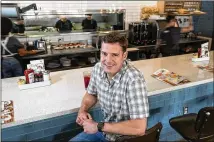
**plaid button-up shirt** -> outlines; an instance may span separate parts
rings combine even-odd
[[[122,68],[109,82],[107,75],[104,71],[102,67],[100,62],[95,65],[92,71],[89,85],[87,91],[89,94],[97,96],[100,106],[101,104],[101,109],[103,113],[105,122],[119,122],[132,119],[144,118],[149,116],[149,107],[148,103],[147,90],[144,78],[142,73],[133,66],[126,61],[124,61]],[[110,141],[114,141],[120,135],[116,134],[108,133],[104,133],[106,139]]]

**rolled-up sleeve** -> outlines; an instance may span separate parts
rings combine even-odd
[[[130,82],[128,89],[127,100],[130,114],[130,118],[133,119],[144,118],[149,116],[149,109],[148,98],[147,93],[148,95],[146,84],[144,78],[139,77],[139,78],[136,79]]]
[[[97,95],[96,80],[96,74],[97,70],[96,72],[96,66],[94,66],[91,73],[90,80],[89,84],[87,88],[87,93],[93,95]]]

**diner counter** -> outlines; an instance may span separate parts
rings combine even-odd
[[[15,121],[7,124],[2,125],[2,128],[5,128],[36,121],[63,115],[75,112],[77,112],[80,106],[83,97],[85,92],[84,84],[83,79],[83,71],[89,71],[93,68],[91,67],[87,68],[83,68],[56,72],[51,72],[51,78],[52,84],[49,86],[32,89],[24,90],[20,91],[17,84],[17,80],[21,77],[10,78],[6,79],[2,79],[2,100],[4,101],[13,100],[14,106],[14,115]],[[163,58],[159,58],[146,60],[140,60],[131,63],[138,69],[143,72],[148,88],[149,96],[158,94],[170,91],[188,87],[202,84],[214,81],[212,72],[208,72],[197,68],[196,65],[201,64],[208,64],[209,61],[195,63],[191,61],[192,54],[185,54],[187,55],[172,56]],[[160,68],[164,68],[177,73],[185,77],[192,82],[182,85],[178,86],[172,86],[168,84],[161,82],[150,75]],[[213,61],[213,50],[211,56],[211,61]]]

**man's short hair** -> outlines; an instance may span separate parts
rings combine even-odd
[[[108,34],[102,38],[102,42],[107,43],[119,43],[122,48],[123,52],[126,52],[126,50],[128,46],[128,41],[126,37],[119,34],[121,33],[118,32],[113,32],[109,34]]]
[[[170,21],[175,19],[175,15],[171,14],[168,14],[166,18],[166,20],[169,24]]]
[[[11,32],[13,26],[12,22],[9,18],[3,17],[1,17],[1,35],[4,36],[9,35],[9,32]]]
[[[84,14],[87,16],[92,16],[92,14]]]

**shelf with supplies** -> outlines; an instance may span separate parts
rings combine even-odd
[[[201,1],[165,1],[164,6],[164,12],[178,12],[179,9],[185,9],[190,12],[197,11],[195,10],[200,10],[201,8]]]
[[[188,10],[189,11],[193,11],[202,9],[201,8],[201,1],[184,1],[183,9],[184,8]]]

